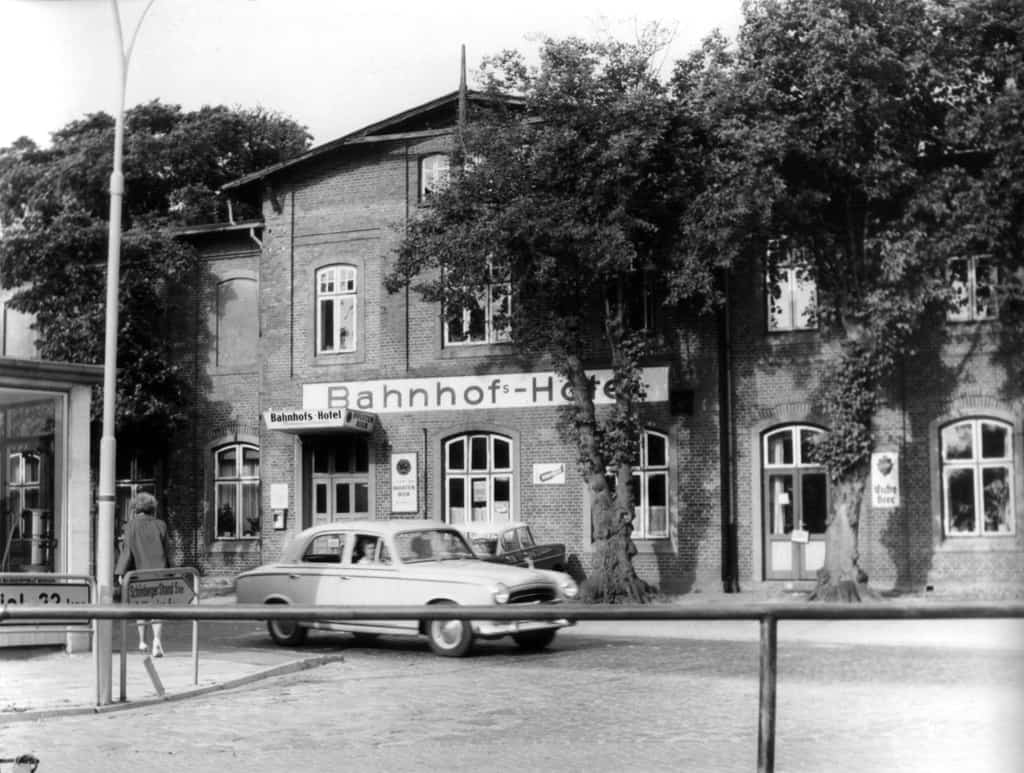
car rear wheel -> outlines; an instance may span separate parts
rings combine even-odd
[[[297,646],[302,644],[306,640],[307,630],[296,621],[286,620],[268,620],[267,624],[269,635],[276,644],[282,646]]]
[[[439,620],[428,620],[426,627],[427,636],[430,648],[437,655],[449,657],[462,657],[468,653],[473,643],[473,635],[470,622],[466,620]],[[439,605],[455,605],[454,602],[439,602]]]
[[[534,631],[513,635],[513,639],[520,648],[527,651],[538,651],[542,650],[551,644],[555,637],[556,633],[556,629],[549,629],[545,630]]]

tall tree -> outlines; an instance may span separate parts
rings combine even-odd
[[[130,109],[126,115],[124,172],[126,188],[121,258],[118,358],[117,433],[129,441],[166,437],[185,417],[187,380],[171,355],[173,325],[183,312],[176,288],[195,279],[196,258],[190,249],[170,233],[174,227],[199,222],[216,222],[228,218],[215,193],[223,183],[301,152],[309,146],[310,135],[292,120],[268,111],[207,107],[191,112],[156,101]],[[101,364],[103,355],[110,174],[114,142],[114,120],[101,112],[72,122],[52,134],[51,146],[43,149],[24,137],[0,152],[0,285],[14,291],[10,306],[35,315],[35,328],[43,359]],[[95,420],[103,401],[94,400]]]
[[[1021,17],[1018,2],[998,0],[972,4],[949,0],[765,0],[748,4],[736,47],[717,37],[676,68],[674,88],[681,112],[701,122],[706,145],[705,184],[696,203],[684,213],[683,259],[691,268],[673,288],[677,297],[707,296],[719,269],[774,270],[784,262],[797,262],[818,287],[814,318],[836,355],[822,374],[816,399],[829,420],[828,431],[812,453],[830,474],[834,496],[826,527],[826,557],[814,598],[852,600],[873,594],[858,560],[857,537],[874,436],[874,421],[885,385],[899,363],[913,352],[922,329],[941,329],[945,313],[958,301],[946,275],[950,259],[984,252],[997,257],[1004,267],[1021,266],[1020,211],[1020,100],[1012,75],[1021,72]]]
[[[674,118],[669,97],[654,68],[654,58],[661,47],[660,33],[652,28],[635,43],[548,39],[541,45],[539,66],[529,68],[520,54],[510,51],[485,61],[481,72],[485,89],[496,97],[494,110],[475,110],[459,139],[449,183],[409,226],[387,282],[392,292],[412,283],[427,301],[440,303],[448,320],[467,309],[502,308],[495,320],[522,353],[545,361],[572,386],[573,404],[566,430],[578,444],[580,468],[591,490],[595,562],[583,588],[585,598],[607,601],[647,599],[652,589],[637,576],[633,567],[631,471],[638,459],[644,394],[641,369],[650,356],[650,332],[636,311],[645,302],[643,286],[664,267],[675,241],[676,213],[689,188],[682,184],[678,151],[684,133]],[[608,412],[596,409],[590,367],[610,365],[615,373],[615,403]],[[615,472],[611,488],[605,483],[608,470]],[[595,335],[603,338],[604,346],[594,347]],[[489,287],[491,299],[480,296]]]

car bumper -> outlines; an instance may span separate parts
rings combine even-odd
[[[484,638],[493,638],[534,631],[564,628],[575,625],[575,621],[562,618],[553,620],[493,621],[472,621],[472,628],[475,635]]]

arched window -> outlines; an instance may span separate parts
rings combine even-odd
[[[1010,535],[1014,534],[1013,503],[1013,466],[1012,426],[1004,422],[988,418],[972,418],[959,420],[940,429],[943,499],[943,531],[949,537],[967,537],[987,535]]]
[[[450,161],[448,155],[439,153],[425,156],[419,161],[419,193],[421,202],[428,202],[431,195],[447,186],[450,172]]]
[[[217,285],[216,332],[216,366],[227,368],[253,365],[257,358],[258,333],[257,312],[257,282],[250,278],[236,278],[223,281]]]
[[[669,537],[668,501],[669,481],[668,439],[666,435],[650,430],[645,430],[642,435],[639,464],[633,467],[631,484],[634,506],[633,537],[637,539],[656,539]],[[610,490],[614,495],[616,480],[614,475],[610,470],[606,477]]]
[[[215,487],[215,529],[217,539],[252,538],[260,536],[259,474],[259,449],[255,446],[242,443],[235,443],[217,448],[214,453]]]
[[[444,519],[454,525],[468,523],[499,523],[513,520],[514,500],[513,444],[510,438],[497,434],[469,433],[448,439],[444,444],[445,488]]]
[[[356,267],[349,265],[338,264],[321,268],[316,273],[316,348],[317,354],[330,354],[356,351],[357,346],[357,294],[358,288]]]
[[[769,535],[787,535],[795,529],[815,534],[824,534],[827,520],[828,502],[827,476],[823,467],[810,460],[810,450],[814,440],[823,434],[823,430],[812,426],[796,425],[776,429],[766,434],[763,440],[763,471]]]

